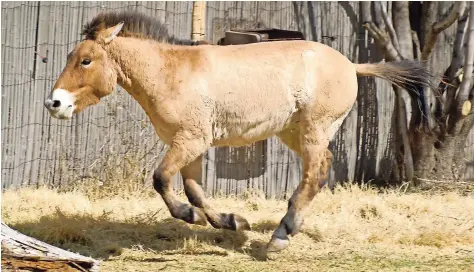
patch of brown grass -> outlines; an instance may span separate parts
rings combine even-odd
[[[271,232],[277,228],[279,224],[279,221],[261,220],[261,221],[254,223],[251,227],[253,231],[258,232],[264,233]]]
[[[474,259],[474,198],[470,195],[462,195],[455,192],[428,195],[421,192],[404,193],[398,190],[386,190],[382,192],[366,186],[338,186],[333,193],[324,189],[311,205],[300,234],[292,237],[289,249],[281,253],[266,254],[265,246],[286,211],[287,201],[265,200],[259,192],[249,192],[239,199],[232,197],[218,197],[210,200],[220,212],[236,212],[247,218],[252,226],[252,231],[240,232],[213,229],[210,225],[205,227],[192,225],[171,218],[162,200],[150,188],[135,190],[133,186],[112,189],[99,193],[92,193],[87,187],[65,192],[43,188],[2,192],[2,219],[13,228],[51,244],[87,255],[107,260],[103,265],[105,270],[144,271],[163,269],[174,271],[195,271],[210,267],[217,271],[278,271],[349,270],[421,270],[433,267],[460,270],[472,266]]]

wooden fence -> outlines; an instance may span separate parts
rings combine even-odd
[[[2,2],[1,34],[2,44],[2,83],[1,122],[2,144],[2,188],[44,184],[60,186],[92,179],[98,183],[134,180],[149,183],[153,172],[166,148],[159,140],[140,106],[123,90],[119,89],[100,104],[84,111],[70,121],[53,120],[44,108],[43,103],[66,61],[66,56],[80,39],[81,27],[101,11],[137,10],[163,20],[172,34],[180,38],[191,38],[192,2]],[[361,27],[359,2],[206,2],[206,38],[215,42],[230,28],[263,26],[302,31],[307,39],[325,43],[342,52],[354,62],[381,61],[381,56],[372,40]],[[386,81],[365,78],[360,80],[359,99],[330,145],[335,158],[330,174],[330,182],[379,179],[388,181],[392,166],[392,128],[393,93]],[[302,178],[299,158],[274,137],[247,147],[209,149],[203,163],[204,186],[208,193],[238,194],[248,189],[262,190],[270,197],[281,197],[292,192]],[[455,32],[454,25],[441,36],[435,49],[432,65],[438,73],[445,70],[451,58],[452,43],[449,39]],[[470,159],[467,176],[474,179],[474,130],[466,146],[466,156]],[[178,175],[175,183],[178,189],[182,186]],[[45,56],[49,61],[43,62]]]

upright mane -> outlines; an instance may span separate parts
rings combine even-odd
[[[86,39],[95,40],[99,31],[112,27],[124,21],[124,25],[118,36],[127,37],[134,37],[155,40],[161,42],[180,45],[195,45],[196,43],[191,40],[179,39],[169,34],[165,24],[154,18],[135,11],[125,11],[121,12],[110,12],[100,13],[85,25],[81,34],[85,36]]]

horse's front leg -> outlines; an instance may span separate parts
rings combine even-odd
[[[175,218],[180,219],[192,224],[205,225],[207,224],[206,216],[202,210],[185,203],[180,202],[173,191],[171,178],[180,171],[179,170],[197,159],[208,148],[204,141],[200,139],[194,139],[196,140],[174,141],[167,153],[165,155],[161,163],[154,173],[153,178],[153,184],[155,189],[161,196],[168,208],[171,214]]]
[[[203,210],[210,224],[215,228],[222,228],[236,231],[241,230],[250,230],[250,226],[246,219],[238,215],[234,214],[219,213],[214,210],[206,198],[203,190],[201,186],[202,184],[202,156],[199,156],[196,160],[181,169],[181,173],[183,177],[185,193],[191,204]]]

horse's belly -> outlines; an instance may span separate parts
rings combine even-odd
[[[240,118],[226,118],[226,122],[214,122],[212,125],[213,139],[213,146],[241,146],[248,145],[257,141],[263,140],[272,136],[288,127],[298,117],[295,115],[296,109],[288,109],[286,112],[278,111],[277,114],[270,114],[264,118],[258,119],[253,121],[251,117],[246,118],[243,116]]]
[[[271,127],[267,126],[256,126],[256,127],[245,129],[241,129],[238,127],[232,128],[234,127],[222,128],[216,127],[213,131],[217,137],[214,137],[213,146],[244,146],[258,141],[263,140],[273,135],[282,130],[280,126],[275,126]]]

